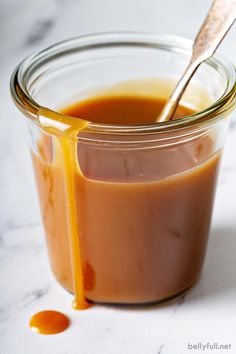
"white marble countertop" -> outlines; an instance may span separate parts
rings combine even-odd
[[[0,141],[1,145],[0,156],[0,292],[0,354],[127,354],[181,354],[204,351],[199,349],[189,349],[188,344],[207,343],[230,344],[232,349],[218,350],[205,350],[204,353],[236,353],[236,212],[236,189],[235,185],[236,171],[236,112],[233,115],[222,164],[215,204],[213,221],[207,255],[202,277],[196,286],[174,303],[160,307],[156,306],[136,308],[95,306],[87,311],[77,312],[70,308],[72,297],[57,284],[52,275],[49,267],[29,154],[27,148],[27,132],[23,120],[12,103],[9,94],[9,77],[16,64],[28,54],[65,38],[87,33],[114,30],[128,30],[149,31],[182,35],[192,39],[211,1],[203,0],[194,1],[184,0],[175,1],[171,0],[53,0],[0,0],[0,21],[1,44],[0,65],[0,106],[1,118]],[[31,315],[40,310],[49,308],[60,310],[69,315],[72,321],[70,328],[63,333],[53,336],[43,336],[32,333],[27,325]],[[220,50],[232,60],[236,61],[236,28],[234,27]]]

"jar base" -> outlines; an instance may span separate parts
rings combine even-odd
[[[196,284],[197,280],[192,283],[182,290],[174,294],[159,300],[150,301],[144,302],[130,303],[132,302],[115,302],[97,301],[91,300],[87,298],[86,299],[86,300],[95,305],[109,306],[114,307],[122,307],[126,308],[131,307],[134,309],[136,308],[138,309],[143,307],[162,306],[166,306],[172,303],[173,301],[173,303],[177,302],[179,298],[182,298],[183,294],[184,294],[191,288]]]

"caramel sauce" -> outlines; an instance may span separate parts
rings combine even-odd
[[[109,95],[107,96],[97,96],[74,104],[60,111],[65,114],[90,121],[95,123],[128,125],[151,124],[155,123],[157,117],[166,100],[154,97],[129,95],[117,96]],[[179,105],[174,117],[176,119],[193,113],[192,109]]]
[[[76,209],[74,179],[75,171],[74,173],[75,166],[79,166],[76,161],[77,157],[77,148],[76,137],[81,130],[91,121],[95,123],[114,124],[147,124],[154,123],[158,113],[165,102],[165,100],[148,97],[138,97],[130,95],[126,96],[115,96],[95,97],[72,105],[61,111],[61,115],[45,108],[39,108],[38,116],[41,127],[50,134],[58,136],[62,153],[62,159],[64,175],[65,196],[66,200],[67,226],[69,238],[70,252],[72,273],[74,300],[72,304],[73,308],[79,310],[88,308],[91,305],[85,300],[84,291],[84,287],[91,290],[93,282],[91,275],[93,271],[88,263],[82,270],[81,249],[79,239],[79,226]],[[39,150],[44,160],[48,162],[52,159],[52,155],[50,139],[44,139],[44,143],[38,145]],[[187,107],[179,106],[174,118],[176,118],[192,113]],[[79,172],[82,176],[80,169]]]
[[[162,98],[125,94],[107,95],[93,97],[74,104],[56,113],[44,108],[39,109],[38,117],[41,127],[50,134],[58,136],[52,138],[46,135],[38,142],[38,156],[33,153],[33,160],[52,267],[57,278],[61,284],[74,294],[73,308],[78,309],[86,309],[90,304],[86,299],[99,302],[139,303],[153,301],[167,297],[183,290],[192,284],[201,268],[208,233],[219,155],[217,154],[201,165],[210,154],[213,142],[206,136],[201,137],[195,142],[168,150],[155,151],[148,157],[137,152],[136,159],[143,162],[145,171],[152,166],[157,166],[156,170],[150,171],[146,179],[136,174],[136,165],[124,166],[119,150],[111,157],[102,150],[97,151],[95,156],[91,158],[93,163],[87,168],[88,156],[77,141],[77,136],[89,122],[111,124],[153,124],[166,101]],[[194,111],[184,106],[179,106],[174,119],[194,113]],[[110,167],[105,171],[99,164],[104,159]],[[200,209],[194,216],[192,210],[195,205]],[[175,254],[171,245],[178,241],[175,248],[179,251]],[[180,210],[184,210],[188,218],[183,219]],[[193,255],[194,260],[190,266],[190,259],[188,253]],[[206,202],[201,198],[203,190]],[[171,267],[175,270],[173,277]],[[107,214],[104,219],[104,209]],[[118,287],[116,279],[120,282]]]
[[[57,311],[47,310],[36,313],[37,314],[33,315],[29,323],[29,325],[32,331],[41,334],[56,334],[66,330],[69,326],[70,322],[69,318],[65,315]]]

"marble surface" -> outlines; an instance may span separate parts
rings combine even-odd
[[[50,271],[35,189],[30,159],[27,147],[28,136],[23,120],[12,103],[9,94],[9,77],[16,64],[28,54],[63,39],[81,34],[114,30],[128,30],[149,31],[182,35],[192,39],[211,1],[203,0],[194,1],[182,0],[177,1],[167,0],[76,0],[0,0],[0,34],[1,42],[0,65],[0,106],[1,118],[0,141],[1,146],[0,155],[0,347],[0,354],[76,354],[181,354],[204,351],[202,349],[190,349],[188,344],[208,343],[230,344],[232,348],[221,350],[204,350],[205,353],[236,353],[236,252],[236,189],[235,185],[236,171],[236,113],[233,114],[220,174],[209,245],[203,274],[197,285],[174,303],[160,307],[156,306],[136,308],[96,306],[84,312],[73,311],[70,306],[72,297],[57,284]],[[66,332],[55,336],[43,336],[32,333],[27,326],[31,315],[37,311],[47,308],[60,310],[70,316],[72,324]],[[236,61],[236,28],[232,28],[220,51],[232,60]]]

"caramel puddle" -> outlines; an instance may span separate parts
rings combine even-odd
[[[33,315],[29,323],[29,325],[33,332],[39,333],[42,334],[56,334],[61,332],[67,329],[70,323],[70,322],[69,318],[65,315],[57,311],[47,310],[36,313],[37,314]]]

